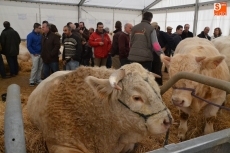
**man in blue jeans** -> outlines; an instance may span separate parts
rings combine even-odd
[[[32,32],[31,33],[27,35],[27,48],[29,51],[31,55],[32,62],[32,66],[31,73],[29,81],[30,82],[30,86],[35,86],[35,84],[39,84],[41,81],[41,72],[43,63],[41,57],[40,58],[41,50],[41,42],[42,38],[41,31],[41,25],[39,23],[35,23],[33,27],[34,28]]]
[[[65,38],[63,42],[64,46],[62,57],[63,63],[64,66],[65,64],[66,70],[75,70],[78,66],[79,68],[79,61],[81,60],[82,46],[81,38],[79,36],[75,35],[71,32],[71,27],[67,25],[65,27],[64,25],[63,31],[66,37]]]
[[[53,73],[59,70],[59,50],[61,45],[60,44],[60,37],[57,35],[51,32],[51,24],[47,23],[43,23],[42,26],[43,35],[42,38],[42,48],[41,55],[43,62],[43,79],[47,78],[51,73],[51,72]]]

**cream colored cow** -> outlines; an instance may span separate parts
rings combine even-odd
[[[228,68],[223,56],[221,55],[211,42],[205,39],[199,38],[187,38],[181,42],[177,47],[174,55],[171,60],[169,70],[169,76],[171,77],[179,72],[184,71],[197,74],[201,74],[207,76],[219,79],[229,81],[229,73]],[[191,91],[186,90],[176,89],[177,88],[190,88],[195,89],[195,94],[200,97],[206,99],[215,103],[221,106],[225,100],[226,96],[226,92],[221,90],[188,80],[183,79],[177,82],[174,86],[172,97],[172,103],[180,109],[180,124],[179,128],[178,137],[183,140],[185,139],[185,135],[188,129],[187,124],[188,118],[192,111],[198,112],[204,107],[204,115],[206,119],[206,123],[204,131],[205,135],[206,134],[214,132],[213,126],[216,116],[217,112],[219,108],[213,105],[209,105],[205,102],[197,99],[191,96]]]
[[[141,141],[144,137],[155,134],[165,133],[168,129],[172,121],[170,112],[164,104],[160,95],[160,90],[153,75],[146,70],[139,64],[135,63],[123,66],[120,70],[111,70],[104,68],[92,67],[81,67],[74,71],[68,72],[59,72],[55,73],[40,83],[36,89],[32,93],[29,98],[27,107],[29,115],[33,124],[37,126],[42,133],[50,153],[124,153],[133,150],[135,143]]]

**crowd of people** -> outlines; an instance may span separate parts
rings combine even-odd
[[[160,27],[157,22],[151,22],[153,16],[151,12],[145,12],[142,17],[142,21],[138,24],[134,26],[130,23],[126,23],[124,26],[124,30],[122,32],[122,24],[120,21],[116,21],[115,26],[116,31],[113,31],[113,36],[109,33],[109,29],[104,27],[103,22],[97,22],[96,29],[92,28],[87,29],[84,22],[76,23],[68,22],[63,28],[63,35],[59,34],[57,27],[53,24],[43,21],[42,25],[38,23],[34,23],[33,30],[27,36],[27,47],[32,59],[32,65],[29,83],[30,86],[34,86],[53,73],[60,70],[59,65],[59,56],[62,56],[63,70],[74,70],[81,65],[88,66],[104,66],[117,69],[126,64],[134,62],[140,63],[143,67],[152,72],[161,76],[161,78],[156,78],[157,84],[163,85],[161,67],[162,69],[162,62],[167,63],[170,61],[170,56],[173,56],[173,52],[180,41],[189,37],[193,37],[193,33],[189,31],[190,25],[185,23],[184,28],[181,24],[176,27],[176,32],[172,33],[172,27],[168,26],[166,32],[160,30]],[[2,31],[0,39],[0,47],[1,54],[5,55],[10,71],[10,75],[6,74],[2,57],[0,55],[0,72],[2,78],[9,78],[18,75],[18,65],[17,56],[19,53],[19,46],[21,42],[21,39],[17,31],[16,31],[10,26],[10,22],[6,21],[2,25],[6,28]],[[221,36],[222,33],[219,27],[214,29],[213,37],[208,35],[210,29],[209,27],[205,27],[198,37],[210,40]],[[59,51],[62,44],[63,46],[63,51]],[[165,68],[165,72],[167,72],[167,68]]]

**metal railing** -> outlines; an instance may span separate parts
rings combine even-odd
[[[180,72],[178,73],[168,80],[165,84],[160,87],[161,91],[161,95],[162,95],[178,81],[181,79],[186,79],[201,83],[207,85],[220,89],[221,89],[227,92],[228,93],[230,93],[230,82],[229,82],[222,80],[206,76],[200,74],[196,74],[187,72]]]
[[[189,140],[176,144],[171,144],[167,145],[162,148],[153,151],[147,152],[150,153],[228,153],[230,150],[230,129],[227,129],[220,131],[203,136]],[[181,79],[186,79],[198,82],[207,85],[226,91],[228,93],[230,93],[230,82],[214,78],[208,77],[203,75],[186,72],[179,72],[174,76],[167,81],[162,87],[161,85],[161,96],[178,81]]]
[[[163,148],[156,150],[148,152],[146,153],[229,153],[230,151],[230,129],[226,129],[221,131],[220,131],[210,134],[196,138],[189,140],[176,144],[171,144],[167,145]]]

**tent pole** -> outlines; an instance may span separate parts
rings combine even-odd
[[[196,0],[195,8],[194,15],[193,28],[193,35],[196,36],[197,32],[197,26],[198,18],[199,4],[199,0]]]

